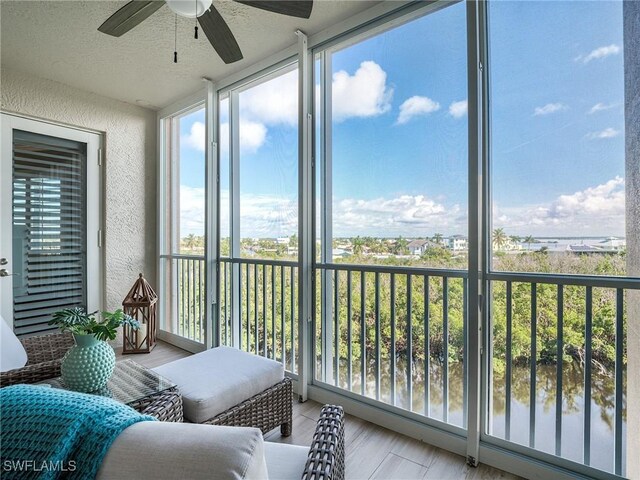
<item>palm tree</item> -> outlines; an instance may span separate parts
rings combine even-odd
[[[443,239],[443,235],[440,233],[435,233],[432,239],[436,244],[440,245]]]
[[[393,248],[393,253],[397,255],[403,255],[408,254],[408,243],[409,243],[406,239],[401,236],[399,236],[396,241]]]
[[[193,250],[196,244],[196,238],[194,234],[189,234],[184,240],[184,245],[186,249]]]
[[[528,246],[528,251],[532,250],[531,249],[531,244],[536,242],[535,238],[533,236],[529,235],[523,239],[523,242],[527,244]]]
[[[498,250],[502,250],[505,246],[507,242],[507,236],[505,233],[503,228],[498,228],[494,230],[493,235],[493,244],[495,249]]]
[[[363,251],[364,243],[365,243],[363,239],[359,236],[355,238],[354,238],[352,242],[353,246],[353,251],[355,255],[361,255]]]

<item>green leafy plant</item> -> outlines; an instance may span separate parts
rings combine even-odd
[[[58,326],[63,332],[68,331],[77,335],[93,334],[98,340],[112,340],[116,338],[117,328],[123,325],[127,325],[137,331],[140,325],[138,321],[118,308],[115,312],[101,312],[100,316],[102,320],[98,321],[98,312],[87,313],[83,308],[76,307],[61,310],[54,313],[53,318],[48,324]]]

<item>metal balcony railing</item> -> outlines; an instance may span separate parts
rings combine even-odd
[[[220,326],[221,340],[224,345],[233,345],[234,335],[242,350],[280,361],[290,373],[295,373],[297,369],[297,275],[297,262],[278,260],[246,259],[236,259],[222,258],[220,268]],[[234,333],[234,324],[238,331]]]
[[[205,343],[205,332],[204,328],[205,322],[205,260],[204,256],[190,255],[173,255],[172,260],[174,264],[174,278],[176,286],[175,308],[177,309],[176,322],[173,326],[173,333],[182,337],[201,343]]]
[[[467,271],[368,265],[320,264],[317,282],[321,286],[316,318],[316,378],[337,387],[398,407],[465,428],[467,396],[466,371],[466,355]],[[455,380],[450,374],[455,370]]]

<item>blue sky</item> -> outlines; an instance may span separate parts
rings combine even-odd
[[[622,2],[534,2],[496,1],[490,6],[491,138],[494,225],[512,234],[546,236],[597,235],[622,235],[624,231],[624,140],[622,25]],[[332,54],[333,126],[333,192],[334,236],[430,236],[437,232],[445,234],[466,233],[467,201],[466,29],[464,4],[457,4],[338,51]],[[295,71],[241,93],[240,106],[242,236],[274,237],[294,233],[297,227],[297,130],[296,75]],[[183,203],[184,231],[202,230],[199,208],[204,186],[203,111],[181,119],[181,183],[185,188]],[[228,117],[221,115],[221,134],[228,134]],[[228,147],[223,146],[223,162]]]

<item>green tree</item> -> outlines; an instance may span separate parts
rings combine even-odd
[[[528,246],[528,251],[532,250],[531,249],[531,244],[536,242],[535,238],[533,236],[529,235],[523,239],[523,242],[527,244]]]
[[[508,237],[505,233],[503,228],[498,228],[493,231],[493,244],[494,248],[498,250],[502,250],[506,246]]]
[[[393,247],[393,253],[397,255],[406,255],[409,253],[408,246],[409,242],[404,238],[400,235],[395,242],[394,246]]]
[[[443,236],[441,233],[435,233],[432,239],[436,244],[440,245],[442,242],[444,237]]]
[[[363,252],[363,248],[365,245],[365,241],[359,236],[355,237],[357,238],[352,239],[353,251],[354,255],[361,255]]]

